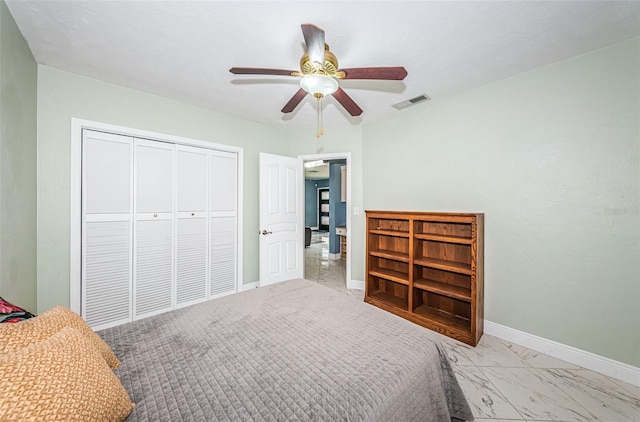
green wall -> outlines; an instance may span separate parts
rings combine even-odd
[[[0,296],[33,312],[36,311],[37,298],[36,267],[36,188],[37,66],[29,48],[16,25],[4,1],[0,1]]]
[[[57,304],[69,305],[70,149],[72,118],[77,118],[240,147],[244,148],[244,284],[258,280],[258,199],[258,152],[287,155],[287,143],[285,134],[279,129],[104,82],[40,65],[38,69],[38,263],[38,311],[42,312]]]
[[[426,103],[404,111],[398,117],[365,125],[363,146],[364,204],[367,209],[485,212],[485,316],[487,320],[640,367],[640,197],[640,37],[599,50],[450,97]]]

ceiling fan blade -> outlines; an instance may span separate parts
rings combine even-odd
[[[320,63],[320,67],[324,67],[325,36],[324,30],[312,24],[302,24],[301,26],[305,41],[308,56],[311,63]]]
[[[228,70],[234,74],[259,75],[274,75],[291,76],[295,76],[296,71],[280,69],[258,68],[233,67],[232,67]]]
[[[401,66],[396,67],[365,67],[359,68],[339,69],[345,73],[345,77],[342,79],[366,79],[389,80],[402,80],[407,76],[407,72],[405,68]]]
[[[347,110],[351,116],[359,116],[363,111],[343,89],[339,87],[337,91],[333,95],[336,100]]]
[[[299,104],[304,98],[307,94],[307,92],[302,89],[299,89],[287,103],[282,109],[281,112],[285,113],[289,113],[293,111]]]

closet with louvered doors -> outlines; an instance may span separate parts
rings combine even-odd
[[[82,250],[81,313],[94,329],[101,329],[186,306],[236,291],[238,272],[238,153],[86,130],[83,134],[82,222]]]

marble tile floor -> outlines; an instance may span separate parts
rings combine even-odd
[[[597,373],[486,334],[475,348],[447,337],[434,333],[441,340],[448,353],[451,365],[468,400],[476,420],[480,422],[495,421],[505,422],[522,421],[534,422],[549,421],[567,422],[572,421],[635,422],[640,421],[640,387]],[[305,278],[350,295],[355,299],[362,300],[364,292],[360,290],[347,290],[345,280],[345,260],[328,260],[328,235],[314,232],[311,246],[305,249]]]
[[[347,294],[361,300],[364,298],[364,290],[354,290],[346,288],[346,259],[329,259],[329,234],[315,231],[312,234],[311,245],[305,249],[305,279],[310,280]]]

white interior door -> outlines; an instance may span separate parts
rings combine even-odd
[[[265,285],[296,278],[303,278],[304,272],[304,228],[302,176],[303,165],[301,159],[260,153],[260,224],[259,228],[260,244],[260,285]]]

